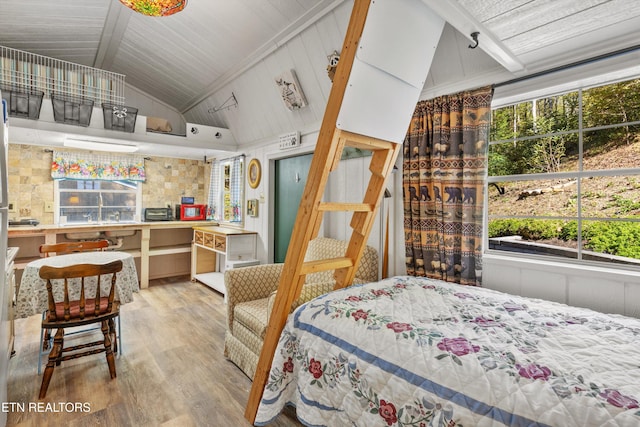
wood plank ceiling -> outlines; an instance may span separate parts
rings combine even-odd
[[[311,129],[321,121],[330,86],[326,73],[327,55],[340,48],[354,0],[190,0],[183,12],[164,18],[151,18],[137,14],[122,6],[118,0],[0,0],[0,45],[6,46],[125,74],[127,83],[180,112],[190,122],[230,128],[239,144],[255,143],[292,130]],[[640,41],[640,1],[629,0],[422,0],[448,22],[441,45],[458,50],[460,71],[451,70],[451,64],[435,61],[424,87],[441,85],[469,78],[468,74],[485,72],[503,79],[529,73],[635,45]],[[295,113],[283,108],[272,78],[286,69],[295,69],[309,102],[308,107]],[[210,108],[222,105],[233,91],[239,99],[239,108],[212,114]],[[480,49],[472,53],[467,48],[472,31],[480,31]]]

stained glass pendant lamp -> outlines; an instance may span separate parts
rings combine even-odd
[[[131,9],[139,13],[149,16],[159,17],[172,15],[183,10],[186,6],[187,0],[120,0],[121,3]]]

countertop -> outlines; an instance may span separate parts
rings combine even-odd
[[[197,226],[217,226],[218,222],[208,221],[157,221],[155,222],[123,223],[111,222],[113,223],[100,223],[72,225],[40,224],[36,226],[9,226],[8,231],[9,237],[13,237],[37,235],[41,235],[53,233],[86,232],[92,231],[115,230],[127,230],[160,229],[191,228]]]
[[[203,226],[202,224],[198,224],[193,227],[195,230],[214,233],[228,235],[254,234],[258,233],[255,231],[250,231],[242,229],[229,227],[219,226],[216,224],[208,224]]]

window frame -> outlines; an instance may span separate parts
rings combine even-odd
[[[640,71],[636,68],[634,72],[621,74],[620,72],[596,76],[578,81],[571,81],[561,85],[551,86],[547,89],[540,89],[518,96],[511,93],[502,100],[494,97],[492,111],[506,107],[566,94],[577,91],[579,99],[578,116],[578,126],[576,130],[563,131],[497,140],[490,140],[488,146],[510,142],[520,142],[573,133],[578,134],[579,150],[577,170],[568,172],[548,172],[511,175],[490,176],[487,169],[485,177],[485,188],[483,214],[483,227],[485,231],[483,239],[484,253],[489,255],[505,256],[549,262],[559,262],[585,266],[600,267],[634,271],[640,270],[640,266],[612,262],[583,259],[582,224],[589,221],[596,221],[640,223],[640,218],[594,217],[583,217],[582,201],[585,196],[580,185],[585,178],[615,176],[631,176],[640,178],[640,166],[633,168],[583,170],[584,150],[584,133],[626,126],[639,126],[640,121],[620,122],[585,128],[583,92],[592,88],[640,79]],[[577,259],[555,255],[545,255],[511,252],[489,248],[489,224],[490,220],[504,218],[529,219],[576,220],[578,225]],[[576,179],[576,217],[565,216],[501,215],[494,215],[489,219],[489,189],[491,185],[505,182],[554,180],[567,178]]]
[[[97,219],[90,222],[75,222],[67,223],[69,222],[60,223],[60,211],[61,207],[60,202],[60,182],[65,180],[63,179],[56,179],[54,182],[54,224],[71,226],[76,225],[85,225],[113,223],[117,225],[117,222],[111,222],[104,219],[101,221]],[[134,222],[140,222],[141,218],[143,198],[142,189],[142,182],[123,180],[135,186],[136,202],[134,217]],[[88,179],[82,181],[103,181],[105,180],[89,179]],[[100,192],[101,190],[92,191],[90,189],[89,192]],[[123,221],[124,224],[131,221]],[[73,182],[78,180],[69,180]]]

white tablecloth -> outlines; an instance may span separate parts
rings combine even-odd
[[[48,299],[46,287],[46,281],[40,278],[39,273],[40,267],[45,265],[59,267],[77,264],[106,264],[118,260],[123,261],[123,269],[117,274],[115,299],[120,301],[121,305],[133,301],[133,293],[139,291],[139,286],[135,264],[133,256],[125,252],[111,251],[101,251],[97,252],[83,252],[44,258],[33,261],[26,265],[20,283],[16,305],[16,318],[22,318],[41,313],[48,309]]]

